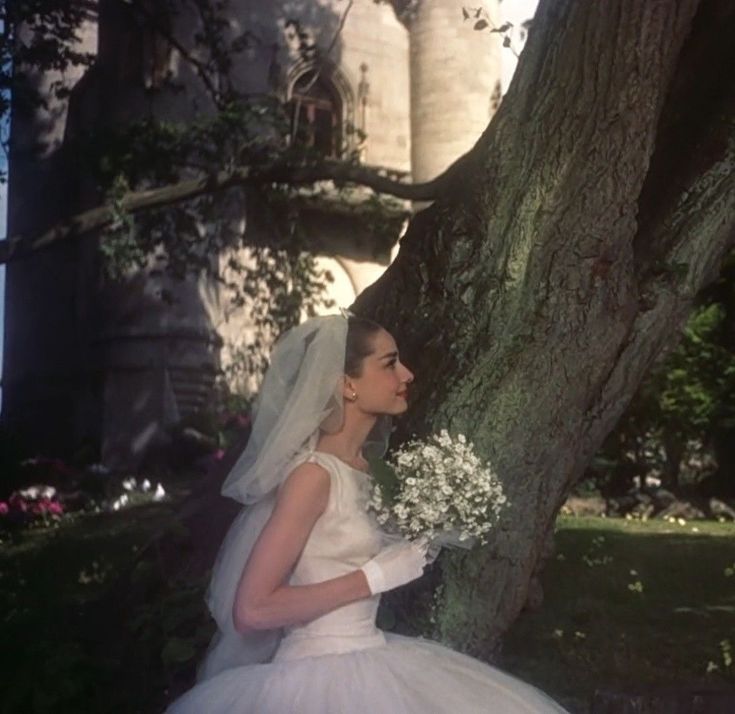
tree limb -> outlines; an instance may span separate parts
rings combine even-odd
[[[131,192],[123,196],[118,207],[131,214],[163,208],[208,194],[212,194],[238,186],[274,184],[307,185],[322,181],[333,181],[339,184],[346,183],[370,188],[377,192],[408,200],[429,202],[446,191],[471,155],[466,154],[449,167],[444,173],[429,182],[413,184],[394,179],[374,168],[328,160],[310,164],[277,163],[266,167],[243,166],[216,174],[182,181],[163,187]],[[77,214],[55,225],[43,233],[34,237],[12,236],[0,244],[0,264],[4,264],[65,240],[108,227],[115,219],[115,208],[109,203]]]

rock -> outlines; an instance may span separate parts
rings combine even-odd
[[[732,521],[735,521],[735,510],[719,499],[713,498],[709,498],[708,505],[709,511],[712,517],[716,519],[719,518],[725,518]]]
[[[676,501],[657,513],[655,517],[663,519],[670,517],[677,518],[682,518],[686,520],[704,520],[706,516],[704,512],[687,501]]]
[[[578,516],[601,516],[607,514],[607,504],[604,498],[598,496],[582,497],[570,496],[562,507],[561,513],[565,515]]]
[[[670,506],[677,501],[676,496],[671,492],[663,488],[659,488],[650,492],[651,497],[658,510],[664,509]]]
[[[633,495],[626,495],[615,498],[611,498],[608,503],[608,509],[609,507],[608,515],[624,515],[632,511],[639,503],[638,499]]]

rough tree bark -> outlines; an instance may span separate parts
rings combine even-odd
[[[735,9],[729,0],[613,0],[601,4],[572,0],[542,0],[515,78],[495,118],[470,155],[462,180],[413,220],[394,265],[356,302],[356,311],[376,318],[396,334],[408,362],[416,372],[415,398],[401,434],[446,428],[467,434],[498,469],[511,500],[508,520],[479,555],[444,553],[438,562],[444,591],[435,615],[439,635],[456,647],[487,658],[523,606],[548,545],[558,507],[622,413],[652,361],[676,339],[698,290],[713,278],[735,237],[735,180],[733,176],[735,88],[733,84]]]

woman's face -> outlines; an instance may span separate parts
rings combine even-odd
[[[387,331],[381,329],[371,337],[372,353],[363,359],[360,377],[348,377],[346,387],[346,397],[349,401],[353,391],[358,395],[354,402],[362,411],[376,415],[395,415],[405,412],[408,405],[407,398],[408,386],[414,379],[413,373],[400,361],[395,340]]]

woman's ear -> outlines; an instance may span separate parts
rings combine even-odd
[[[347,401],[354,402],[357,398],[357,392],[354,384],[351,378],[346,374],[343,379],[343,398]]]

